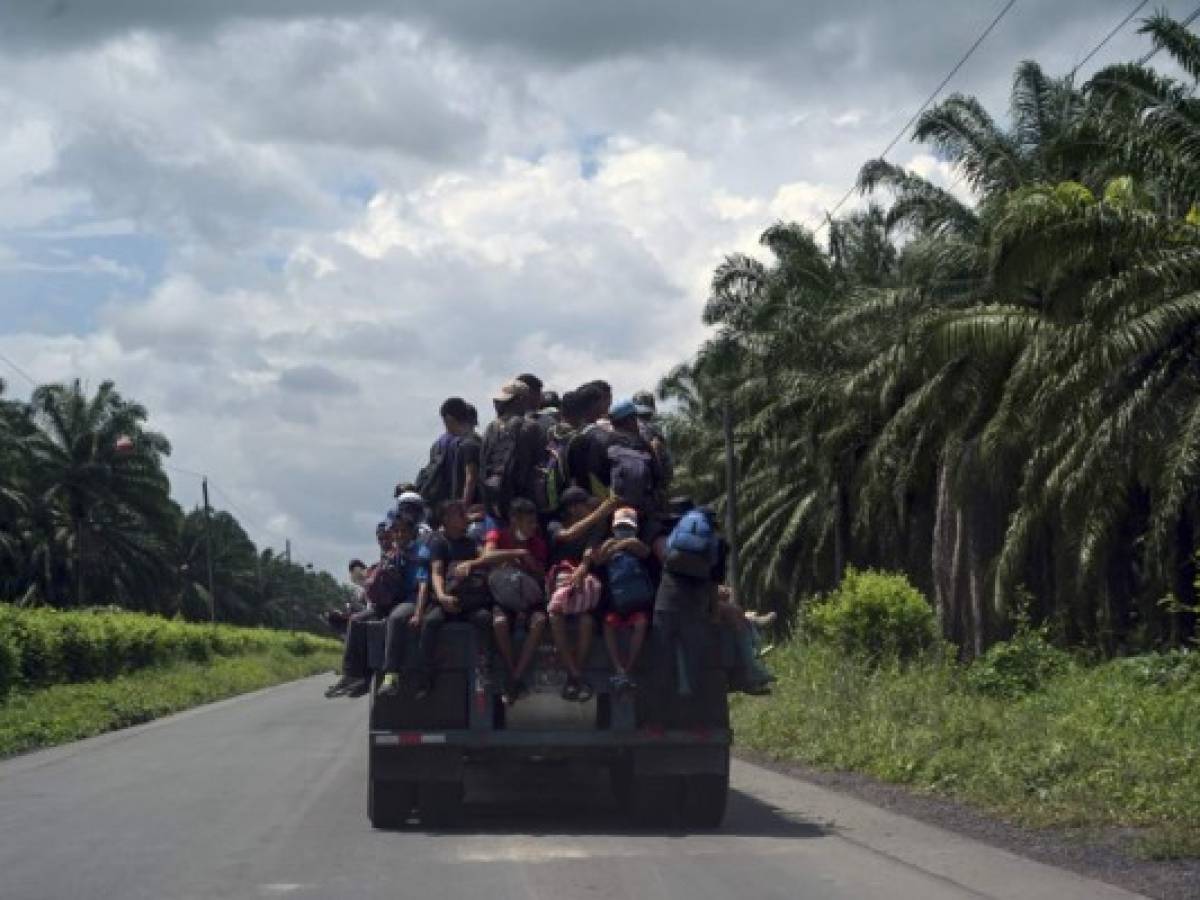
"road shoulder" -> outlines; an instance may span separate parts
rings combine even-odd
[[[855,810],[856,822],[876,821],[870,810],[895,819],[890,826],[902,830],[904,821],[936,829],[955,839],[968,840],[1098,883],[1165,900],[1200,898],[1200,860],[1162,861],[1139,859],[1122,850],[1122,835],[1024,828],[990,817],[966,805],[854,773],[832,772],[771,760],[753,751],[738,748],[738,771],[763,772],[791,780],[806,800],[812,799],[815,805],[801,810],[811,820],[818,809],[831,815],[838,828],[846,824],[848,811]],[[1110,896],[1129,896],[1121,892]]]

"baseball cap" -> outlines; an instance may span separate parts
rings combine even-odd
[[[619,509],[613,514],[613,527],[624,526],[636,529],[638,526],[638,515],[636,510],[630,507],[624,507]]]
[[[412,491],[407,491],[400,494],[397,500],[397,505],[424,505],[424,500],[419,493]]]
[[[514,380],[505,384],[494,394],[492,399],[497,402],[508,402],[518,397],[523,397],[528,395],[529,391],[529,387],[521,381]]]
[[[612,422],[637,416],[637,410],[635,405],[632,400],[627,399],[623,399],[614,403],[609,412],[609,417]]]
[[[653,416],[656,412],[656,402],[653,394],[648,391],[639,391],[633,395],[632,400],[638,416]]]

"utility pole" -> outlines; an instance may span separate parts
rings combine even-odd
[[[202,491],[204,510],[204,528],[205,534],[207,578],[210,603],[210,618],[215,623],[215,594],[212,555],[211,526],[211,509],[209,499],[207,476],[202,476]]]
[[[737,603],[745,603],[741,595],[737,530],[738,524],[737,481],[737,470],[734,443],[734,430],[732,401],[728,394],[723,400],[722,417],[725,459],[726,501],[725,531],[729,549],[728,566],[728,580]]]

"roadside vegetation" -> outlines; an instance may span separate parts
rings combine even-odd
[[[55,611],[46,609],[28,610],[0,604],[0,756],[60,743],[135,724],[203,703],[335,668],[341,649],[336,641],[307,634],[219,625],[201,625],[112,610]]]
[[[982,657],[968,664],[957,661],[953,646],[940,643],[933,613],[903,576],[850,572],[840,590],[811,604],[796,635],[767,657],[779,683],[770,702],[739,698],[733,709],[738,743],[773,759],[829,769],[850,770],[954,798],[1028,826],[1079,829],[1085,834],[1128,828],[1134,853],[1161,858],[1200,855],[1200,653],[1174,651],[1107,660],[1058,649],[1043,629],[1021,619],[1011,640],[994,644]],[[882,646],[876,637],[881,632],[894,636]]]
[[[941,632],[967,658],[1010,636],[1019,607],[1063,643],[1110,656],[1185,646],[1197,633],[1196,552],[1200,538],[1200,105],[1193,88],[1200,71],[1200,37],[1163,14],[1142,23],[1163,69],[1132,63],[1109,66],[1084,83],[1047,73],[1033,60],[1016,67],[1008,116],[962,94],[949,97],[920,116],[913,137],[955,170],[946,187],[880,158],[863,164],[858,185],[871,202],[865,209],[831,220],[821,232],[779,221],[761,235],[771,261],[734,253],[716,269],[705,314],[715,336],[659,386],[679,403],[669,433],[685,487],[701,500],[725,503],[724,436],[729,433],[736,457],[741,590],[749,605],[795,615],[799,599],[836,588],[847,565],[902,571],[934,603]]]
[[[0,380],[0,596],[22,606],[68,608],[107,605],[189,619],[322,630],[320,613],[344,600],[344,590],[330,574],[316,572],[271,549],[256,547],[232,513],[215,510],[208,524],[209,550],[204,510],[184,511],[172,500],[165,462],[172,448],[165,436],[146,428],[148,409],[123,397],[109,381],[90,393],[79,383],[43,385],[34,390],[28,403],[5,398]]]

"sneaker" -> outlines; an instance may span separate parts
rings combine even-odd
[[[384,678],[382,685],[378,692],[379,697],[391,698],[400,696],[402,692],[402,683],[398,673],[387,673]]]
[[[749,611],[745,611],[744,615],[747,621],[761,628],[766,628],[771,626],[777,620],[777,613],[773,611],[764,614],[760,614]]]
[[[625,693],[629,688],[631,680],[627,675],[617,673],[610,677],[610,688],[613,693],[619,695]]]
[[[562,699],[573,702],[579,699],[580,682],[573,676],[569,676],[564,684],[560,693]]]
[[[580,677],[577,682],[574,700],[581,703],[585,703],[592,699],[595,692],[593,687],[585,680]]]
[[[325,692],[324,696],[327,698],[333,698],[343,695],[353,684],[357,680],[350,676],[342,676],[339,680],[329,687]]]
[[[369,679],[354,679],[351,685],[345,690],[343,695],[350,698],[356,698],[361,697],[370,692],[370,684]]]
[[[772,690],[768,682],[754,682],[748,684],[741,688],[741,693],[752,696],[768,696],[772,694]]]

